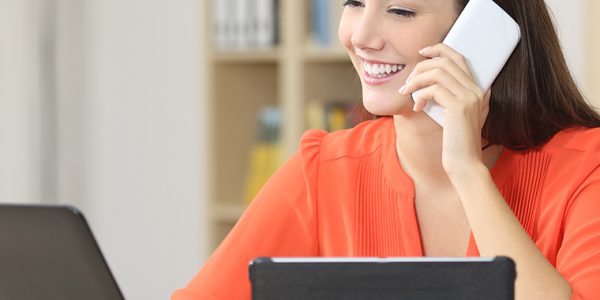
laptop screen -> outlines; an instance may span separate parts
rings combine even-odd
[[[85,220],[81,213],[72,207],[58,206],[0,205],[0,299],[34,300],[83,299],[93,300],[98,299],[124,299]]]

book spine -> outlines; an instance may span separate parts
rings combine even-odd
[[[235,47],[236,34],[237,30],[236,21],[234,17],[234,11],[235,5],[237,0],[214,0],[218,2],[223,2],[222,5],[224,7],[222,11],[223,17],[222,15],[223,21],[222,20],[223,27],[223,39],[224,49],[231,49]]]
[[[216,49],[222,50],[227,48],[226,41],[226,28],[225,24],[226,18],[226,5],[225,1],[221,0],[213,0],[212,2],[213,18],[212,22],[213,38],[213,42]]]
[[[247,38],[246,43],[249,48],[257,48],[258,42],[258,8],[257,3],[258,5],[258,0],[247,0],[248,4],[247,19],[246,18],[247,34]]]
[[[213,42],[216,49],[227,50],[269,49],[276,45],[278,30],[278,0],[213,0]]]
[[[257,11],[258,29],[257,48],[269,48],[273,46],[275,38],[276,18],[276,0],[257,0]]]
[[[271,14],[272,18],[270,21],[271,21],[271,34],[270,38],[271,46],[276,46],[278,43],[280,39],[280,30],[279,26],[280,22],[280,14],[279,16],[280,8],[280,0],[272,0]]]
[[[334,103],[327,105],[326,109],[327,119],[327,130],[330,132],[341,130],[346,128],[345,115],[345,111],[341,105],[337,103]]]
[[[282,119],[280,108],[268,106],[261,109],[258,114],[258,130],[256,139],[254,143],[250,154],[249,167],[246,179],[244,201],[250,203],[263,186],[276,170],[279,166],[281,162],[282,152],[280,144],[280,135]]]
[[[247,28],[246,29],[247,5],[247,0],[235,0],[235,4],[233,8],[234,10],[234,19],[236,31],[235,40],[235,49],[243,49],[247,46],[246,42],[247,38],[246,32]]]
[[[361,108],[361,104],[350,100],[342,101],[331,101],[313,100],[308,102],[306,109],[306,115],[307,125],[309,129],[322,129],[331,132],[354,127],[364,119]]]
[[[330,0],[312,0],[313,35],[317,46],[322,47],[327,47],[331,44],[330,37],[330,15],[331,17],[330,8]]]

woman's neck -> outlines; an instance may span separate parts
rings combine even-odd
[[[442,166],[442,141],[443,129],[425,114],[414,114],[409,117],[401,116],[394,116],[394,124],[396,132],[396,149],[399,161],[406,172],[416,181],[426,181],[428,184],[440,186],[447,186],[450,182]],[[490,170],[501,154],[503,147],[496,145],[485,148],[482,154],[482,161]],[[482,145],[486,145],[488,142],[482,139]]]

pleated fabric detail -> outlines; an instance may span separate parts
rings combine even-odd
[[[414,245],[421,239],[414,209],[414,199],[410,197],[408,193],[400,194],[398,183],[393,187],[386,177],[383,165],[385,161],[381,159],[381,153],[368,157],[362,158],[358,163],[356,180],[355,217],[354,230],[356,242],[352,250],[354,256],[391,256],[422,255],[420,245]],[[537,222],[539,218],[541,198],[547,171],[552,155],[546,152],[538,151],[531,151],[521,155],[512,169],[512,173],[499,186],[502,195],[525,230],[534,241],[537,237]],[[408,188],[402,184],[402,188]]]
[[[400,217],[400,205],[398,195],[387,186],[383,177],[380,160],[366,159],[362,159],[359,164],[357,180],[356,217],[356,226],[355,230],[357,244],[356,242],[354,251],[356,256],[397,256],[402,255],[402,237]]]
[[[537,236],[537,222],[540,211],[541,196],[546,174],[551,158],[551,154],[542,152],[534,152],[532,151],[521,158],[517,167],[511,177],[503,186],[500,191],[525,230],[531,238],[535,240]]]

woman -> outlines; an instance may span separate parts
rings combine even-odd
[[[330,134],[320,131],[309,131],[303,136],[299,150],[268,182],[229,235],[190,284],[173,295],[173,299],[250,299],[250,288],[247,276],[247,264],[253,258],[259,256],[509,256],[516,262],[518,275],[516,286],[517,299],[600,299],[600,263],[600,129],[600,117],[585,102],[570,76],[553,27],[543,0],[496,0],[498,4],[516,20],[523,32],[520,43],[489,92],[481,91],[474,83],[468,67],[457,52],[440,43],[465,5],[467,0],[347,0],[338,34],[361,79],[364,106],[374,115],[391,116],[364,122],[352,129]],[[428,100],[444,106],[446,117],[443,129],[421,111]],[[413,102],[411,92],[423,90],[420,98]]]

